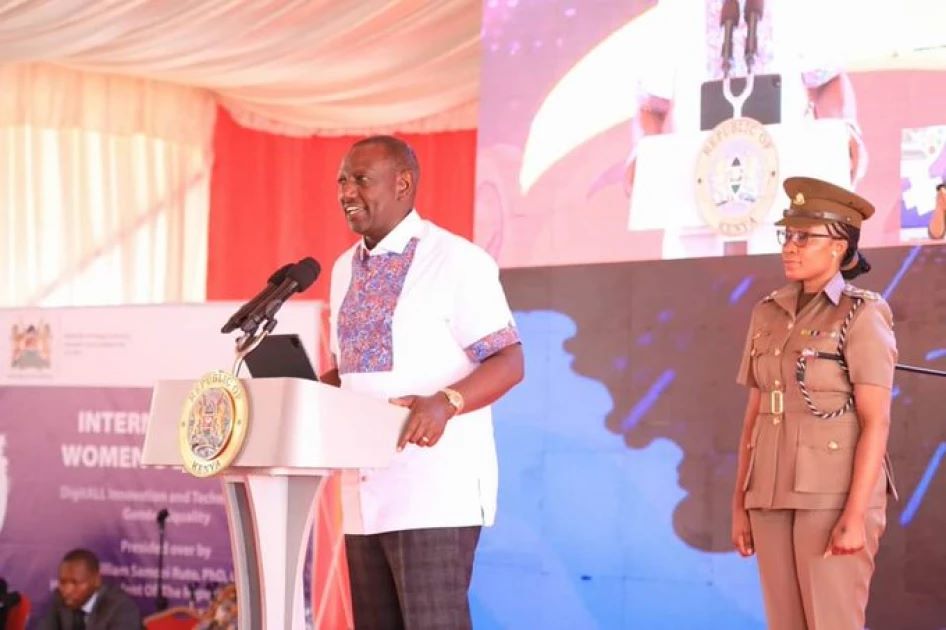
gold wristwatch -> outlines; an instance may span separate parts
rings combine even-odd
[[[455,411],[453,415],[457,415],[461,413],[464,406],[464,399],[461,393],[451,388],[443,388],[439,391],[445,395],[449,403],[454,407]]]

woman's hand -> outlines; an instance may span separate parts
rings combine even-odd
[[[731,539],[734,546],[741,556],[746,557],[750,556],[754,554],[754,548],[752,536],[750,519],[747,511],[740,507],[734,507],[732,511],[732,520]]]
[[[849,555],[860,551],[865,545],[866,536],[864,517],[850,516],[843,512],[831,532],[824,558],[833,555]]]

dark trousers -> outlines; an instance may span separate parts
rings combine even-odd
[[[345,539],[349,570],[355,628],[359,630],[467,630],[471,628],[468,592],[471,579],[475,549],[479,538],[481,526],[455,528],[439,528],[397,531],[371,535],[347,535]]]

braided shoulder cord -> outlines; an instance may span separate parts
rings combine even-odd
[[[819,418],[827,420],[835,418],[850,411],[854,403],[853,387],[850,395],[842,407],[830,412],[821,411],[815,405],[805,384],[805,378],[807,367],[807,358],[812,357],[818,357],[821,353],[811,348],[805,348],[796,362],[796,378],[805,404],[813,415]],[[849,369],[843,352],[848,332],[856,311],[864,302],[864,298],[856,298],[840,329],[838,338],[837,355],[820,356],[820,358],[828,358],[838,361],[849,381]]]

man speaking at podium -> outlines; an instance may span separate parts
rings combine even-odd
[[[459,629],[472,627],[467,595],[480,528],[494,523],[499,474],[489,405],[523,378],[523,359],[519,337],[500,282],[496,263],[482,249],[420,217],[413,205],[421,171],[413,150],[405,142],[390,136],[372,136],[354,144],[342,162],[337,179],[338,198],[350,228],[362,238],[334,262],[330,287],[332,369],[321,377],[324,382],[411,408],[396,454],[388,468],[346,471],[343,477],[343,509],[355,624],[357,628]]]

